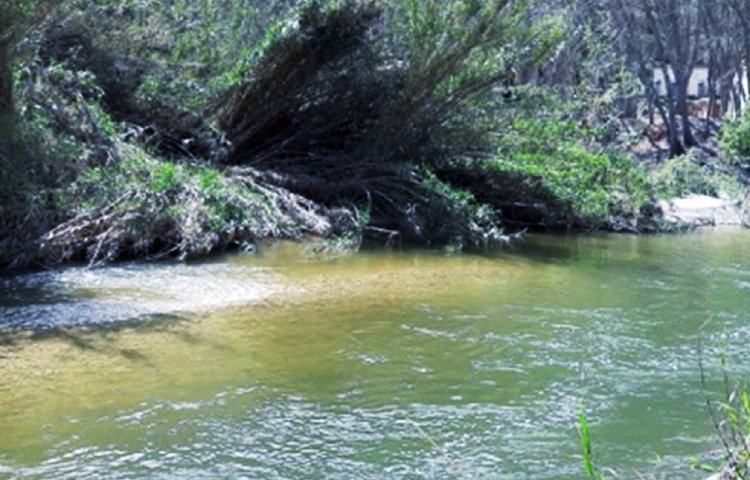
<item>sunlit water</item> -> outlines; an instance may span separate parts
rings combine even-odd
[[[750,375],[750,231],[714,231],[680,236],[537,236],[514,252],[484,256],[412,252],[372,252],[336,259],[311,259],[292,246],[265,248],[259,256],[232,256],[200,264],[129,265],[91,271],[77,268],[0,280],[0,329],[5,332],[0,350],[0,478],[99,479],[173,478],[324,479],[581,479],[576,423],[581,407],[589,414],[599,464],[614,469],[613,478],[702,478],[688,467],[688,458],[717,448],[700,383],[699,358],[704,357],[712,388],[719,389],[718,358],[723,351],[730,359],[731,376]]]

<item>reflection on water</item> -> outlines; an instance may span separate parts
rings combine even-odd
[[[5,330],[87,324],[86,328],[57,329],[42,336],[8,335],[0,351],[0,476],[27,478],[155,478],[366,479],[401,478],[580,479],[575,424],[581,406],[587,408],[600,461],[630,479],[638,472],[664,472],[665,478],[701,478],[685,468],[687,458],[715,447],[699,384],[699,347],[707,359],[724,350],[732,358],[747,358],[749,333],[750,233],[725,231],[666,237],[604,236],[534,236],[516,252],[489,256],[447,256],[432,252],[367,252],[347,258],[310,260],[293,247],[279,245],[256,257],[231,256],[201,265],[127,266],[89,271],[73,269],[3,280],[0,313]],[[750,374],[741,363],[733,373]],[[119,328],[91,327],[106,322]]]

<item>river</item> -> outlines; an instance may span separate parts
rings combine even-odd
[[[489,255],[450,255],[427,251],[368,251],[340,258],[307,256],[298,246],[284,244],[262,247],[258,255],[230,255],[196,263],[128,264],[92,270],[76,267],[0,279],[0,478],[46,479],[227,478],[272,479],[580,479],[582,474],[576,425],[581,408],[588,413],[598,463],[618,473],[614,478],[702,478],[689,468],[689,459],[718,448],[704,402],[699,363],[704,360],[711,390],[720,390],[719,357],[726,354],[733,379],[750,375],[750,230],[709,230],[691,234],[668,236],[589,235],[531,236],[517,250]]]

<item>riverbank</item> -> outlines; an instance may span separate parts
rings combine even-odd
[[[556,38],[540,24],[526,25],[522,11],[487,8],[446,11],[398,4],[349,2],[276,8],[255,5],[252,29],[226,30],[226,23],[247,14],[231,8],[208,18],[191,3],[180,4],[186,19],[194,17],[219,39],[213,47],[157,3],[134,8],[104,4],[64,7],[64,14],[52,10],[18,43],[15,109],[0,122],[0,265],[7,267],[48,267],[71,261],[96,265],[129,259],[196,258],[228,250],[249,251],[261,240],[324,238],[328,249],[356,250],[365,240],[381,245],[418,245],[459,250],[486,250],[506,247],[526,231],[608,231],[638,233],[677,231],[703,224],[722,223],[718,210],[689,217],[676,211],[681,201],[667,201],[696,193],[740,204],[747,196],[742,154],[733,151],[743,132],[741,121],[723,150],[708,157],[700,148],[667,160],[663,144],[645,141],[657,128],[641,116],[630,122],[614,120],[614,100],[590,101],[572,89],[518,81],[519,71],[532,72],[550,55]],[[529,57],[519,58],[505,46],[515,45]],[[419,45],[442,45],[437,56]],[[714,145],[721,128],[707,129]],[[247,49],[236,53],[240,32]]]

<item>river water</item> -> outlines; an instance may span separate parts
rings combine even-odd
[[[689,458],[715,450],[718,446],[704,403],[699,364],[703,357],[711,391],[720,389],[719,356],[726,356],[732,379],[750,376],[750,231],[706,231],[681,236],[531,236],[515,251],[491,255],[449,255],[426,251],[366,252],[341,258],[311,257],[290,244],[265,247],[257,256],[228,256],[199,263],[146,265],[132,264],[93,270],[74,268],[0,279],[0,478],[46,479],[227,478],[273,479],[582,479],[576,424],[581,408],[588,413],[598,464],[611,469],[610,478],[702,478],[689,468]]]

